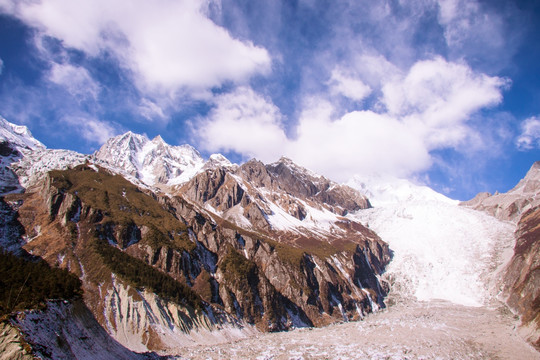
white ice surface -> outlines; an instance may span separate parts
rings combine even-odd
[[[414,296],[419,300],[441,299],[468,306],[481,306],[490,298],[489,288],[490,276],[503,260],[501,256],[504,249],[511,248],[514,242],[513,234],[514,228],[512,224],[500,221],[486,214],[461,207],[444,201],[390,203],[382,207],[359,211],[354,216],[373,230],[388,244],[394,253],[393,259],[387,268],[387,276],[395,282],[392,290],[404,296]]]

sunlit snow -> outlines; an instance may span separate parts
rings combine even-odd
[[[372,192],[375,197],[375,203],[381,206],[359,211],[352,216],[372,229],[388,244],[393,252],[393,260],[387,268],[386,275],[393,283],[392,292],[405,297],[413,296],[420,300],[441,299],[468,306],[481,306],[490,298],[489,285],[492,274],[503,261],[502,256],[504,250],[513,246],[513,225],[498,220],[486,214],[458,206],[457,203],[424,187],[420,187],[400,181],[396,184],[397,194],[393,199],[387,195],[391,193],[392,186],[388,183]]]

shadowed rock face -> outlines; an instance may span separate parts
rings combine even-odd
[[[508,297],[507,302],[510,306],[520,314],[525,335],[530,342],[531,342],[540,350],[540,206],[527,211],[520,219],[516,233],[517,238],[513,256],[509,264],[504,277],[505,287],[505,292]]]

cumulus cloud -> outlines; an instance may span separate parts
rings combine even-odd
[[[408,127],[402,122],[386,114],[379,114],[372,111],[354,111],[336,119],[331,116],[331,104],[321,104],[303,113],[298,128],[298,137],[289,144],[290,156],[309,168],[343,181],[356,173],[389,173],[400,176],[407,174],[416,169],[423,169],[430,165],[430,157],[421,137],[412,129]],[[326,111],[320,111],[322,107],[328,107]],[[318,117],[313,112],[320,112]]]
[[[41,35],[46,35],[61,40],[64,46],[77,49],[96,57],[106,53],[111,54],[118,60],[122,67],[130,72],[142,91],[171,95],[184,88],[208,88],[219,85],[226,81],[242,82],[254,74],[269,72],[271,60],[267,51],[246,40],[242,41],[234,38],[223,28],[216,25],[205,16],[204,2],[193,0],[180,1],[162,0],[151,2],[140,0],[121,0],[112,2],[104,0],[87,0],[74,2],[69,0],[46,0],[42,1],[10,1],[3,5],[3,10],[9,12],[39,30]]]
[[[446,146],[456,146],[466,135],[467,130],[465,123],[471,114],[482,108],[500,103],[502,96],[501,90],[507,86],[508,80],[476,73],[465,64],[448,62],[439,57],[432,60],[420,61],[413,65],[405,77],[387,84],[383,88],[383,96],[382,101],[386,106],[389,114],[402,119],[408,126],[417,128],[422,134],[428,149]]]
[[[119,131],[109,122],[100,120],[89,116],[85,114],[81,115],[68,115],[62,118],[60,121],[74,130],[83,138],[92,143],[103,144],[110,138],[116,135]]]
[[[522,151],[526,151],[534,149],[540,149],[540,117],[530,117],[522,122],[521,127],[521,135],[517,138],[516,143],[517,148]]]
[[[361,101],[371,93],[371,88],[359,79],[353,75],[348,74],[338,67],[332,71],[331,78],[329,84],[332,92],[339,94],[353,100],[357,101]]]
[[[218,96],[215,100],[215,106],[207,118],[193,125],[196,139],[198,143],[204,150],[215,151],[233,151],[249,157],[255,157],[263,161],[271,161],[285,153],[283,148],[287,143],[287,138],[283,129],[279,110],[271,101],[256,93],[249,87],[241,87],[232,92]]]
[[[271,161],[282,155],[287,155],[304,166],[342,181],[357,173],[375,173],[408,176],[428,169],[434,161],[433,150],[452,149],[459,151],[477,146],[481,135],[468,124],[473,113],[501,102],[501,92],[507,82],[503,79],[476,73],[464,64],[451,63],[439,58],[417,62],[399,79],[394,78],[384,85],[380,101],[384,106],[382,111],[369,110],[355,111],[340,115],[334,105],[320,96],[307,98],[293,137],[287,137],[281,122],[282,117],[277,108],[269,101],[247,88],[242,88],[231,94],[222,95],[215,108],[207,119],[199,124],[198,132],[200,142],[210,151],[233,151]]]

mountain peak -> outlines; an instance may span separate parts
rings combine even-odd
[[[4,140],[9,142],[13,144],[18,150],[25,149],[43,149],[46,147],[41,142],[34,138],[29,130],[26,126],[18,125],[11,123],[2,117],[0,115],[0,140]]]
[[[150,141],[148,137],[128,131],[128,132],[108,140],[94,156],[99,159],[150,186],[179,184],[186,181],[204,166],[204,161],[198,152],[192,147],[188,145],[172,146],[166,143],[160,135]]]
[[[158,144],[166,144],[165,142],[161,136],[162,135],[158,135],[156,136],[152,139],[152,141],[153,143]]]
[[[110,139],[109,140],[109,141],[114,140],[121,142],[122,141],[136,141],[140,143],[144,143],[148,141],[148,138],[144,135],[138,134],[131,131],[128,131],[125,133],[117,136]]]

